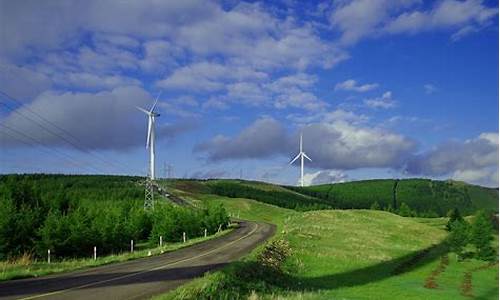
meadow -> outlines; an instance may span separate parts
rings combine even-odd
[[[283,266],[283,272],[278,273],[262,269],[258,262],[258,257],[264,246],[259,247],[245,259],[222,270],[208,274],[170,293],[157,297],[161,299],[351,299],[466,299],[473,297],[480,299],[498,299],[498,263],[472,259],[460,260],[455,254],[448,251],[446,240],[448,233],[445,229],[447,218],[420,218],[402,217],[389,212],[362,209],[342,210],[298,211],[243,198],[232,198],[194,192],[184,186],[182,191],[177,191],[197,202],[209,202],[223,204],[230,214],[245,219],[274,223],[278,225],[278,231],[273,240],[288,240],[292,253]],[[199,183],[191,183],[190,187],[197,187],[196,191],[200,191]],[[498,248],[498,234],[493,242]]]

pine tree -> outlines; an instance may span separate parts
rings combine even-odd
[[[407,217],[412,216],[412,211],[409,206],[405,203],[404,202],[400,205],[399,212],[398,210],[400,216]]]
[[[471,240],[472,244],[476,247],[476,258],[483,260],[490,260],[495,258],[495,249],[492,247],[491,242],[493,239],[493,229],[489,219],[487,215],[484,211],[479,211],[476,215],[473,222],[471,230]]]
[[[465,222],[457,208],[451,209],[448,213],[449,220],[446,226],[447,231],[451,231],[451,224],[456,221],[461,222]]]
[[[451,251],[456,253],[461,260],[464,256],[464,249],[470,241],[470,226],[467,222],[463,222],[456,220],[450,224],[450,233],[447,240],[449,247]]]

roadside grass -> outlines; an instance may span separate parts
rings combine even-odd
[[[279,227],[274,239],[283,238],[289,241],[293,252],[284,267],[284,273],[279,275],[262,272],[253,277],[245,275],[255,270],[256,258],[262,246],[255,250],[246,258],[219,271],[210,273],[156,299],[344,299],[467,299],[462,290],[465,273],[471,271],[471,294],[479,299],[498,299],[498,265],[475,270],[487,262],[474,260],[458,261],[455,255],[449,253],[449,261],[445,268],[434,278],[437,288],[425,288],[426,280],[437,269],[446,250],[444,241],[448,233],[443,229],[447,219],[404,218],[387,212],[368,210],[331,210],[311,211],[302,213],[250,200],[220,197],[211,195],[196,195],[199,201],[215,201],[223,204],[231,215],[239,215],[243,219],[274,223]],[[498,236],[494,241],[498,246]]]
[[[138,243],[133,253],[125,252],[118,254],[113,254],[99,257],[95,260],[91,257],[93,249],[89,249],[89,258],[69,259],[58,259],[52,256],[50,264],[39,259],[32,259],[29,255],[25,255],[16,260],[4,261],[0,261],[0,281],[24,278],[37,277],[56,273],[72,271],[114,263],[126,261],[145,257],[158,255],[187,247],[215,238],[222,236],[231,232],[234,226],[231,226],[230,228],[206,237],[199,237],[187,240],[186,243],[179,242],[173,243],[168,243],[160,247],[149,248],[149,242]]]

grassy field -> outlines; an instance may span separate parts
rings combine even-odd
[[[498,266],[475,260],[459,262],[454,254],[448,254],[444,251],[443,242],[447,233],[443,229],[447,219],[405,218],[387,212],[364,210],[330,210],[299,212],[246,199],[228,198],[206,194],[198,195],[194,193],[190,196],[197,201],[212,201],[222,203],[230,213],[244,219],[270,222],[279,225],[275,239],[284,238],[290,242],[293,253],[287,262],[283,278],[266,283],[263,278],[247,279],[243,280],[236,275],[253,263],[262,247],[258,248],[242,262],[194,281],[168,294],[160,296],[159,299],[207,299],[213,297],[220,299],[246,299],[323,299],[466,299],[473,296],[479,299],[498,299]]]
[[[0,261],[0,281],[23,278],[34,277],[56,273],[69,271],[98,266],[140,258],[152,255],[157,255],[187,247],[195,244],[221,236],[228,233],[233,229],[227,229],[215,234],[206,237],[200,237],[192,239],[188,239],[185,243],[165,243],[162,247],[148,248],[148,242],[137,245],[133,253],[128,252],[112,255],[98,256],[96,260],[92,258],[70,259],[66,259],[58,260],[52,257],[52,261],[49,265],[46,261],[37,260],[28,256],[24,256],[12,261]]]

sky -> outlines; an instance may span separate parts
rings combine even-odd
[[[464,0],[361,0],[248,2],[244,1],[27,1],[0,1],[0,173],[124,174],[146,176],[148,171],[148,152],[146,145],[147,118],[136,106],[149,108],[158,96],[156,165],[158,178],[168,176],[166,165],[171,165],[171,176],[179,178],[241,178],[293,185],[299,182],[299,164],[288,164],[298,151],[299,133],[304,135],[304,150],[313,162],[306,162],[305,184],[317,184],[376,178],[413,178],[452,179],[498,188],[499,60],[498,1]]]

